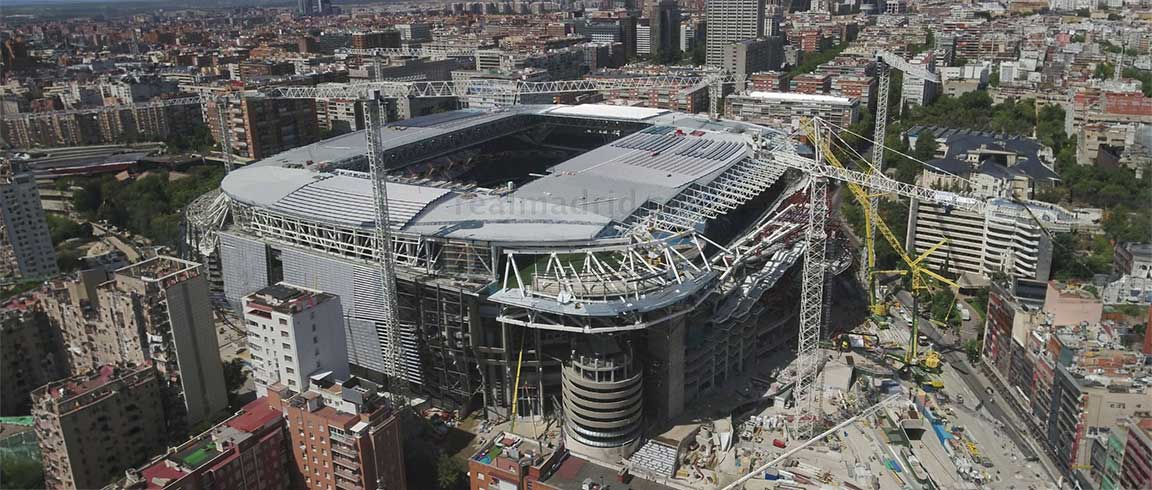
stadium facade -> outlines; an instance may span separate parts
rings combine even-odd
[[[353,374],[378,379],[395,376],[407,379],[415,391],[442,404],[506,415],[528,416],[563,414],[566,446],[578,453],[605,459],[628,456],[650,426],[678,417],[686,407],[773,351],[788,348],[795,336],[798,296],[791,270],[802,254],[806,178],[755,156],[754,145],[771,145],[775,151],[795,151],[784,136],[760,126],[656,109],[590,105],[547,105],[494,111],[460,110],[398,122],[381,128],[397,281],[403,362],[394,374],[385,360],[392,334],[383,321],[380,271],[375,251],[373,199],[362,131],[285,152],[230,173],[220,187],[229,213],[214,242],[225,298],[236,306],[244,295],[281,281],[340,295]]]

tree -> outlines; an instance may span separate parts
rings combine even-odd
[[[922,161],[928,161],[934,159],[938,147],[935,135],[932,131],[924,130],[917,136],[915,146],[913,152],[913,156]]]
[[[1115,73],[1115,66],[1112,64],[1107,62],[1097,63],[1094,73],[1094,78],[1105,80],[1111,79]]]
[[[692,64],[699,66],[706,64],[706,46],[704,42],[696,42],[691,49],[690,56]]]
[[[971,339],[964,342],[965,349],[969,363],[975,364],[981,359],[981,349],[980,342],[974,339]]]
[[[461,481],[464,474],[467,470],[460,461],[448,454],[441,453],[436,462],[436,481],[440,489],[445,490],[450,490],[456,487],[457,483]]]

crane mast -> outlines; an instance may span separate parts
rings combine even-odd
[[[375,226],[374,232],[375,236],[381,282],[383,322],[389,337],[384,359],[390,370],[391,382],[397,384],[390,387],[390,391],[404,402],[407,402],[407,377],[402,371],[403,362],[402,335],[398,314],[398,307],[394,261],[392,251],[389,209],[386,182],[387,174],[381,153],[380,131],[382,127],[380,100],[365,100],[367,154],[374,198]]]

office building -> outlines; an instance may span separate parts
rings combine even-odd
[[[644,25],[642,23],[636,26],[636,54],[642,56],[649,56],[653,54],[651,39],[651,25]]]
[[[764,12],[765,4],[764,0],[707,0],[706,5],[706,62],[708,66],[724,68],[724,47],[732,43],[761,37],[764,27]]]
[[[33,174],[24,172],[22,166],[15,161],[0,166],[0,278],[35,280],[49,277],[58,273],[55,252]]]
[[[136,367],[104,366],[90,373],[53,382],[34,391],[32,414],[44,464],[46,489],[65,490],[101,488],[123,474],[125,470],[139,465],[165,449],[165,414],[161,381],[152,365]]]
[[[258,398],[227,419],[184,443],[174,446],[165,454],[144,465],[126,472],[126,477],[115,487],[130,490],[154,489],[161,490],[187,490],[207,488],[215,490],[285,490],[293,487],[286,422],[281,411],[271,406],[266,398]]]
[[[298,15],[303,16],[309,16],[315,14],[315,7],[314,0],[297,0],[297,11]]]
[[[751,74],[764,71],[772,71],[780,69],[784,62],[784,46],[782,37],[750,39],[737,42],[724,46],[724,64],[723,69],[738,79],[747,79]]]
[[[152,362],[161,376],[167,403],[166,411],[172,433],[177,433],[217,414],[227,408],[228,402],[208,286],[204,271],[200,264],[166,256],[158,256],[116,271],[112,281],[98,289],[101,321],[105,327],[115,329],[121,362],[138,365]]]
[[[764,124],[782,128],[798,128],[801,120],[805,118],[820,117],[842,127],[847,127],[859,118],[859,100],[836,96],[804,94],[785,92],[758,92],[754,91],[741,95],[733,95],[726,98],[726,108],[725,112],[728,116],[751,122]]]
[[[308,389],[310,376],[319,373],[328,373],[339,379],[347,379],[349,371],[340,299],[332,295],[282,283],[262,289],[245,297],[243,307],[249,347],[252,355],[253,373],[257,396],[264,396],[269,386],[280,382],[297,394]]]
[[[943,242],[925,261],[937,270],[946,271],[951,274],[971,273],[981,278],[1000,273],[1041,281],[1049,279],[1052,257],[1052,242],[1047,232],[1028,216],[1023,207],[1005,199],[997,199],[997,210],[982,215],[953,208],[944,204],[914,201],[911,208],[907,240],[908,251],[918,255]],[[1017,213],[1000,213],[1014,206]],[[1037,212],[1041,209],[1029,206]]]
[[[47,316],[41,311],[38,299],[34,294],[12,298],[0,308],[0,394],[0,416],[16,416],[28,414],[31,403],[30,393],[35,389],[52,381],[66,377],[68,373],[59,333],[50,326]]]
[[[649,7],[649,41],[652,51],[658,53],[668,53],[667,56],[676,51],[680,50],[681,22],[681,15],[677,0],[655,0]]]
[[[282,411],[287,424],[296,483],[311,490],[393,488],[402,489],[407,488],[403,457],[403,444],[399,413],[393,410],[385,401],[378,385],[363,379],[353,377],[345,381],[337,381],[329,377],[317,380],[310,390],[303,393],[294,393],[282,384],[269,387],[267,400],[271,408]]]
[[[216,142],[223,142],[219,114],[222,105],[226,115],[224,129],[230,132],[231,153],[249,159],[260,159],[293,148],[318,141],[319,135],[316,113],[316,102],[311,99],[288,99],[263,97],[252,93],[239,98],[230,98],[222,103],[218,101],[206,104],[205,114]]]

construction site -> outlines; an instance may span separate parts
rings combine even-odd
[[[837,127],[812,119],[793,135],[746,122],[652,108],[605,105],[515,105],[521,95],[597,91],[604,82],[572,81],[480,86],[474,82],[379,82],[360,85],[280,88],[270,96],[296,98],[345,95],[366,99],[366,129],[301,147],[232,170],[218,189],[188,207],[187,253],[207,263],[214,284],[233,308],[249,293],[282,281],[340,296],[352,373],[387,385],[401,399],[484,420],[469,462],[472,488],[495,488],[497,482],[537,488],[817,488],[829,484],[852,488],[983,488],[1006,479],[1025,486],[1049,480],[1022,462],[1009,476],[995,466],[1017,456],[977,407],[978,393],[942,389],[949,375],[938,352],[918,348],[916,322],[892,330],[873,275],[907,276],[913,291],[954,283],[919,264],[930,251],[913,258],[872,210],[877,196],[916,199],[979,214],[1011,212],[985,201],[890,180],[868,161],[882,161],[883,145],[874,145],[873,158],[847,155]],[[497,95],[515,104],[493,109],[462,109],[383,125],[378,98],[393,92],[419,97]],[[863,246],[830,215],[832,183],[839,183],[867,210],[868,224]],[[900,253],[907,270],[876,272],[873,243],[881,237]],[[615,81],[616,85],[723,84],[724,79]]]

